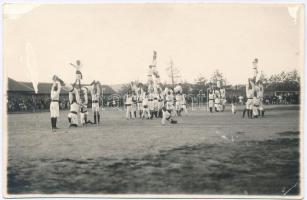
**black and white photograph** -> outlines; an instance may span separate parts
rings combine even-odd
[[[3,186],[4,197],[14,198],[27,197],[94,197],[117,198],[258,198],[299,199],[303,197],[303,175],[304,47],[304,3],[169,3],[140,2],[110,3],[3,3]]]

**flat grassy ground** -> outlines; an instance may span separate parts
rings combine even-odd
[[[162,126],[159,119],[147,120],[134,119],[126,121],[124,111],[106,110],[102,112],[102,123],[98,125],[90,125],[86,127],[68,128],[67,111],[61,112],[58,125],[61,129],[55,134],[51,132],[49,113],[8,114],[8,193],[13,194],[34,194],[38,193],[49,194],[73,194],[77,193],[90,194],[127,194],[134,193],[145,194],[149,193],[162,194],[199,194],[214,195],[218,194],[251,195],[299,195],[299,106],[267,106],[266,116],[262,119],[242,119],[242,110],[233,116],[228,108],[224,113],[207,113],[204,109],[191,111],[185,116],[178,118],[179,123]]]

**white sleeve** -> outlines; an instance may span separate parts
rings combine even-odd
[[[58,81],[58,85],[57,83],[58,87],[57,94],[59,95],[61,91],[61,89],[62,87],[60,83]]]
[[[51,93],[54,91],[55,83],[53,83],[51,89]]]

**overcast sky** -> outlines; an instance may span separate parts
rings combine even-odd
[[[194,82],[195,78],[201,74],[209,78],[215,69],[219,69],[230,83],[244,83],[252,73],[252,61],[255,57],[259,58],[260,69],[267,75],[302,68],[303,58],[303,7],[280,5],[182,4],[134,4],[64,5],[48,5],[32,6],[19,4],[4,6],[4,65],[7,75],[17,80],[26,81],[37,79],[41,82],[50,82],[53,74],[57,74],[65,80],[72,82],[74,78],[74,69],[67,63],[74,62],[79,58],[83,64],[84,82],[90,82],[94,79],[99,80],[104,84],[124,83],[133,80],[145,81],[148,66],[152,61],[152,53],[155,49],[158,53],[158,67],[162,81],[169,81],[166,70],[172,58],[176,67],[180,70],[183,80]]]

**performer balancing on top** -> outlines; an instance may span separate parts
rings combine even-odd
[[[70,65],[74,67],[76,70],[76,78],[75,85],[77,85],[77,87],[80,91],[81,87],[81,83],[82,75],[81,71],[82,65],[79,59],[78,61],[77,59],[76,64],[70,63]]]

